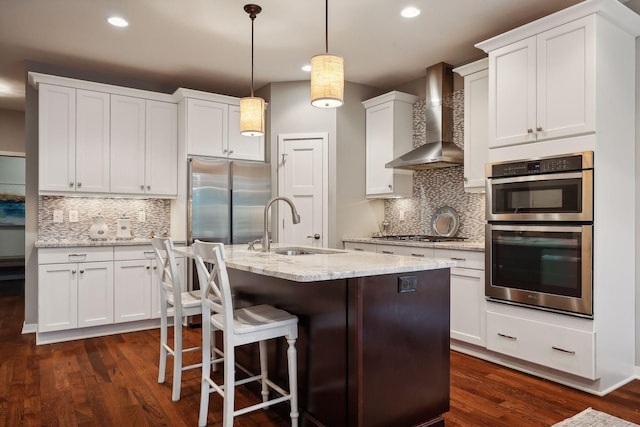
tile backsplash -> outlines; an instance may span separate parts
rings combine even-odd
[[[49,196],[40,196],[38,200],[38,239],[44,241],[71,240],[88,240],[93,218],[99,215],[104,216],[108,231],[108,239],[114,239],[116,234],[117,219],[124,216],[130,219],[132,231],[134,238],[149,238],[152,231],[157,235],[170,230],[170,201],[163,199],[134,199]],[[63,222],[57,223],[53,219],[55,209],[63,212]],[[78,214],[78,222],[69,222],[69,210],[75,210]],[[145,222],[138,221],[140,212],[144,212]]]
[[[485,206],[485,195],[476,193],[464,193],[463,166],[457,166],[448,168],[414,171],[413,194],[411,198],[386,200],[384,209],[385,217],[390,223],[389,232],[393,234],[434,234],[432,226],[432,220],[436,210],[444,206],[449,206],[457,211],[460,219],[460,225],[457,236],[464,237],[471,241],[484,242]],[[452,100],[444,100],[444,102],[453,102],[453,111],[454,125],[453,138],[456,145],[463,147],[464,135],[464,91],[454,91]],[[413,105],[413,143],[414,147],[424,144],[426,140],[425,119],[425,102],[423,98]]]

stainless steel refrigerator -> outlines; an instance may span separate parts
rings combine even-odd
[[[264,208],[271,196],[270,165],[262,162],[241,161],[198,157],[191,157],[189,161],[189,175],[187,225],[187,237],[190,244],[196,239],[213,242],[221,242],[227,244],[244,244],[262,237]]]
[[[263,229],[264,208],[271,196],[271,177],[270,164],[261,162],[241,161],[200,157],[190,157],[188,163],[187,239],[190,245],[195,239],[212,242],[220,242],[226,244],[246,244],[251,241],[262,237]],[[189,289],[198,289],[197,274],[192,261],[189,270]]]

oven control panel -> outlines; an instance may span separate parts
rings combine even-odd
[[[491,165],[490,177],[497,178],[495,177],[521,176],[560,172],[577,171],[590,168],[592,167],[592,152],[588,152],[569,156],[535,159],[524,161],[499,163]],[[591,154],[590,159],[585,159],[585,154]]]

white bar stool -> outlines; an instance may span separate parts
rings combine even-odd
[[[158,383],[164,383],[165,377],[167,355],[173,356],[173,370],[172,401],[180,401],[182,371],[198,368],[202,366],[201,362],[193,365],[183,366],[182,355],[187,352],[198,351],[202,348],[198,346],[184,349],[182,341],[182,325],[184,317],[201,314],[200,291],[188,292],[182,292],[180,276],[176,263],[172,240],[168,238],[154,237],[152,243],[157,265],[160,270],[158,276],[158,285],[160,289],[161,324],[160,343],[160,350]],[[174,312],[173,321],[174,331],[172,348],[168,343],[168,308],[173,308]]]
[[[223,427],[233,427],[233,417],[289,400],[291,422],[294,427],[298,425],[297,381],[297,368],[295,342],[298,336],[297,317],[283,310],[267,305],[260,305],[234,310],[228,275],[224,258],[224,245],[220,243],[208,243],[197,241],[192,246],[201,287],[203,338],[203,361],[209,360],[211,330],[222,330],[225,359],[223,375],[224,383],[219,385],[212,380],[209,369],[202,369],[202,381],[199,426],[207,425],[209,394],[215,391],[223,397]],[[289,379],[289,393],[268,379],[266,340],[285,336],[288,344],[287,354]],[[261,374],[238,381],[235,380],[235,347],[255,342],[259,342]],[[262,385],[262,403],[235,410],[234,405],[234,396],[235,386],[252,381],[260,381]],[[269,387],[276,391],[280,396],[269,400]],[[213,263],[213,269],[210,273],[204,262]],[[217,299],[210,298],[208,294],[213,294]]]

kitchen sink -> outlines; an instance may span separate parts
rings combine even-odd
[[[297,247],[284,247],[282,248],[275,248],[271,250],[274,253],[282,255],[296,256],[301,255],[326,254],[330,254],[347,253],[343,251],[329,249],[319,248]]]

